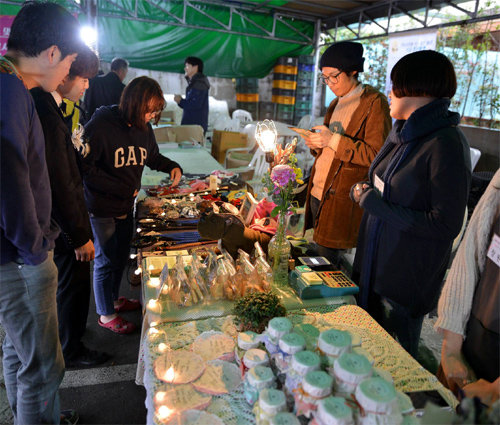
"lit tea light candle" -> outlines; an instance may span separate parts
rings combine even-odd
[[[152,299],[148,301],[147,306],[147,310],[153,314],[160,315],[161,313],[161,305],[156,299]]]
[[[149,272],[150,271],[155,269],[154,265],[152,264],[151,263],[148,267]]]
[[[166,214],[166,213],[164,210],[161,214],[161,216],[165,216]]]
[[[139,233],[143,230],[140,228],[138,228],[136,229],[137,233]]]
[[[137,256],[137,254],[130,254],[130,258],[129,256],[130,259],[135,259]]]
[[[164,379],[165,381],[170,383],[174,383],[173,382],[175,378],[175,372],[173,366],[172,366],[165,372]]]
[[[157,413],[158,419],[163,422],[170,418],[175,411],[172,409],[171,409],[164,405],[163,405],[159,407]]]
[[[155,401],[158,403],[162,403],[166,398],[166,392],[164,391],[158,391],[155,395]]]
[[[160,279],[157,277],[151,277],[149,280],[149,286],[156,288],[160,286]]]
[[[165,343],[160,343],[158,346],[158,352],[160,353],[164,353],[170,349],[169,345]]]
[[[142,269],[143,268],[139,267],[135,270],[134,274],[137,275],[141,274],[142,273]]]

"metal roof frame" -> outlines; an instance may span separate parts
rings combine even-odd
[[[480,0],[475,0],[475,6],[473,11],[469,11],[459,6],[459,4],[467,0],[420,0],[416,1],[412,0],[384,0],[368,6],[359,8],[330,18],[324,21],[324,28],[334,28],[333,40],[337,39],[337,33],[340,28],[345,28],[354,34],[356,40],[360,40],[376,38],[393,34],[398,34],[425,29],[441,28],[451,26],[455,26],[484,21],[498,19],[500,18],[500,14],[478,16],[479,4]],[[468,15],[468,18],[455,21],[445,22],[433,25],[429,25],[428,21],[429,11],[432,9],[439,9],[446,6],[450,6]],[[396,14],[403,14],[422,26],[415,28],[404,30],[390,31],[390,24],[391,18]],[[365,36],[361,36],[361,26],[367,23],[373,23],[383,30],[384,33]],[[387,23],[384,27],[370,12],[376,10],[378,15],[384,7],[386,11]],[[424,19],[418,18],[412,11],[424,9]],[[357,23],[357,29],[351,27],[353,21]],[[407,6],[409,5],[413,6],[410,10]],[[423,7],[418,8],[417,4]]]
[[[99,17],[133,20],[158,24],[204,30],[251,37],[282,41],[302,45],[310,45],[314,43],[314,38],[293,27],[287,20],[299,19],[303,21],[315,21],[311,18],[307,17],[302,17],[297,14],[279,13],[272,13],[272,29],[268,30],[255,21],[250,14],[258,14],[269,16],[269,11],[232,2],[226,2],[219,0],[170,0],[169,3],[178,3],[184,5],[181,16],[175,15],[161,6],[167,2],[164,0],[132,0],[135,5],[134,10],[128,10],[121,6],[117,0],[99,0],[99,4],[110,4],[118,9],[123,13],[103,12],[97,9]],[[154,8],[173,19],[169,21],[159,19],[152,19],[139,16],[137,8],[138,1],[144,1]],[[216,24],[216,27],[208,27],[187,22],[186,17],[188,8],[200,13]],[[232,25],[233,16],[238,16],[243,20],[249,23],[260,31],[259,33],[236,31],[231,29]],[[221,21],[215,17],[210,15],[208,11],[202,9],[201,5],[210,5],[215,6],[219,9],[225,9],[229,15],[229,19],[227,23]],[[276,24],[279,22],[286,26],[300,36],[299,39],[289,39],[276,36]],[[84,0],[81,4],[96,3],[97,0]],[[87,13],[83,7],[82,12]]]

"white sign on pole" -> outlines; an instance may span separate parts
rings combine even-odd
[[[390,74],[393,67],[402,57],[412,52],[423,50],[435,50],[437,30],[431,30],[417,31],[399,35],[393,35],[389,36],[389,47],[386,80],[386,96],[390,93],[392,86],[390,78]]]

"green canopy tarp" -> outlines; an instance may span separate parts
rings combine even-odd
[[[214,4],[193,1],[185,3],[181,1],[159,1],[117,0],[113,1],[99,0],[97,13],[98,43],[99,54],[102,60],[109,61],[118,56],[126,58],[131,66],[144,69],[173,72],[183,72],[184,60],[187,56],[197,56],[205,61],[205,75],[228,78],[255,77],[263,77],[269,73],[279,56],[295,56],[312,53],[313,48],[314,22],[284,17],[275,19],[268,13],[224,7]],[[87,22],[87,16],[72,1],[57,1],[78,15],[83,25]],[[1,3],[1,14],[16,14],[20,7]]]

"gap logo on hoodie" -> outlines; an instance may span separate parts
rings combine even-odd
[[[114,156],[114,168],[120,168],[126,166],[137,165],[144,166],[147,156],[147,150],[143,147],[129,146],[125,149],[124,147],[116,148]]]

